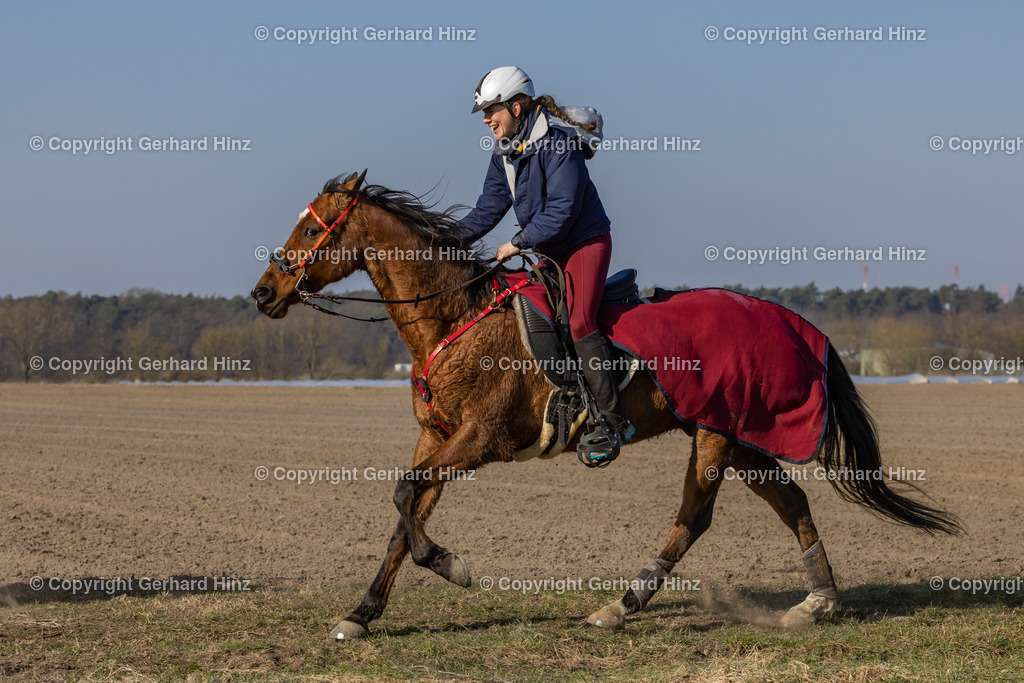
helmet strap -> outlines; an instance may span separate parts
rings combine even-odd
[[[511,101],[507,101],[502,103],[504,107],[513,118],[516,124],[515,128],[512,132],[511,137],[518,133],[522,125],[527,113],[527,108],[520,104],[520,113],[517,117],[514,112],[514,103]]]

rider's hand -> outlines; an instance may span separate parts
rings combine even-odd
[[[499,247],[496,254],[496,258],[499,260],[519,254],[521,250],[510,242],[507,242]]]

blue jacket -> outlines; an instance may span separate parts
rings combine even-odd
[[[496,153],[492,154],[482,192],[474,209],[461,220],[463,235],[472,241],[481,238],[494,228],[512,206],[521,229],[512,239],[513,244],[525,250],[535,250],[552,257],[562,256],[583,241],[610,231],[610,222],[588,172],[583,154],[571,131],[560,126],[550,125],[547,113],[542,110],[536,120],[523,153],[515,163]],[[514,197],[509,186],[513,177],[515,188]]]

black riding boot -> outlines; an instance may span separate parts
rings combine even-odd
[[[610,463],[619,453],[620,446],[635,434],[635,429],[620,409],[618,388],[611,371],[614,356],[610,344],[600,331],[596,331],[573,343],[580,358],[583,372],[600,414],[594,416],[597,427],[580,439],[578,450],[582,461],[589,466],[597,466]]]

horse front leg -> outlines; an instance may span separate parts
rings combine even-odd
[[[465,422],[439,449],[403,477],[396,486],[394,502],[402,518],[399,526],[404,526],[407,541],[413,560],[417,565],[427,567],[448,581],[464,587],[471,586],[471,577],[466,564],[462,558],[433,542],[424,531],[425,519],[415,513],[425,499],[449,480],[454,479],[486,462],[487,444],[494,441],[488,438],[485,430],[470,422]]]
[[[360,638],[367,635],[369,623],[379,618],[385,609],[397,573],[409,550],[404,519],[400,520],[390,540],[385,557],[377,574],[358,607],[344,619],[334,626],[330,634],[331,639],[344,640]],[[425,460],[444,443],[439,435],[432,430],[424,430],[419,437],[413,460],[414,467]],[[415,516],[425,523],[441,494],[443,487],[437,486],[420,499]]]

